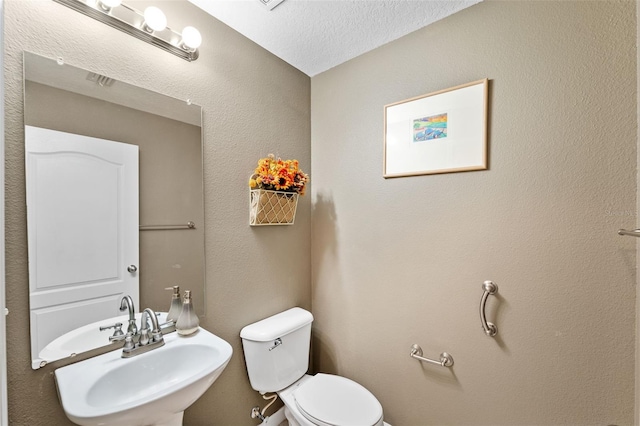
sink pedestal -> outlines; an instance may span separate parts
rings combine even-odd
[[[183,426],[183,419],[184,411],[179,413],[178,413],[171,416],[159,422],[148,426]]]

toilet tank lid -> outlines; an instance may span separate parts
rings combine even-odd
[[[299,307],[295,307],[246,326],[241,331],[239,336],[243,339],[261,342],[270,341],[283,336],[307,325],[313,321],[313,317],[311,313]]]

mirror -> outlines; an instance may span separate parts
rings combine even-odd
[[[25,153],[26,165],[32,367],[37,369],[49,362],[107,345],[113,329],[101,332],[96,329],[110,320],[128,313],[119,310],[123,295],[132,295],[136,313],[147,307],[163,313],[169,309],[172,293],[164,289],[178,284],[182,291],[191,290],[196,313],[204,316],[204,217],[201,107],[138,87],[55,60],[24,52]],[[111,152],[122,147],[130,156],[126,163],[94,152]],[[51,342],[65,340],[63,353],[42,352]],[[69,343],[71,335],[82,335],[83,345],[76,347]],[[133,183],[128,183],[123,176],[133,177]],[[89,338],[87,332],[98,335]]]

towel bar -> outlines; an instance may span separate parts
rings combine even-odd
[[[623,229],[619,229],[618,232],[619,235],[624,235],[631,236],[640,237],[640,229],[636,229],[632,231],[627,230]]]
[[[439,365],[443,367],[451,367],[454,363],[452,356],[446,352],[440,353],[440,360],[433,360],[422,356],[423,354],[422,348],[419,345],[415,344],[411,346],[410,357],[417,359],[421,361]]]
[[[195,229],[195,223],[192,221],[190,221],[185,224],[178,224],[156,225],[140,225],[139,228],[140,231],[155,230],[166,230],[189,229]]]

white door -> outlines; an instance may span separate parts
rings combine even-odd
[[[139,307],[138,272],[129,272],[138,266],[138,146],[30,126],[26,126],[26,179],[32,367],[40,368],[39,353],[49,342],[82,325],[123,314],[119,311],[120,299],[129,294]]]

